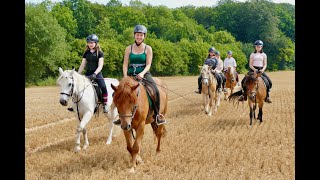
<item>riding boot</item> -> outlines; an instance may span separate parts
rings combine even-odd
[[[154,116],[153,116],[156,121],[157,125],[159,125],[167,123],[167,121],[165,119],[164,115],[163,115],[159,113],[160,107],[160,105],[159,100],[156,100],[155,104],[154,102]]]
[[[107,105],[108,99],[108,94],[106,93],[101,95],[103,96],[103,111],[104,113],[108,113],[109,109],[109,106]]]
[[[243,93],[240,97],[239,95],[238,101],[246,101],[247,99],[246,88],[244,85],[243,89],[242,93]]]
[[[194,91],[196,92],[194,93],[201,94],[202,86],[201,85],[201,81],[202,77],[200,76],[198,79],[198,91]]]
[[[272,102],[269,95],[270,91],[267,92],[267,98],[266,96],[265,102],[269,103],[273,103]]]
[[[217,74],[215,74],[215,76],[217,80],[217,89],[215,89],[219,92],[221,92],[221,87],[222,81],[221,83],[222,79],[223,78],[219,78],[221,77]]]

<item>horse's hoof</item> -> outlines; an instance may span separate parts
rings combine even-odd
[[[135,173],[135,171],[133,167],[129,169],[128,172],[131,173]]]
[[[85,150],[87,150],[88,146],[89,145],[84,145],[82,149]]]
[[[80,151],[82,149],[78,146],[77,145],[74,149],[74,153],[75,151],[76,153]]]
[[[107,141],[106,144],[109,145],[111,144],[111,141]]]
[[[143,163],[143,159],[142,161],[141,157],[138,156],[136,160],[136,164],[139,165],[137,164],[142,164]]]

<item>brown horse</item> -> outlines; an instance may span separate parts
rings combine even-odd
[[[128,152],[131,154],[131,163],[130,172],[135,172],[136,165],[143,162],[140,156],[141,144],[143,138],[145,125],[151,123],[152,128],[155,135],[158,141],[157,145],[156,152],[160,152],[160,141],[162,136],[165,136],[166,130],[164,124],[158,126],[153,118],[154,112],[149,103],[146,87],[140,82],[138,82],[132,77],[127,76],[121,79],[118,86],[110,85],[114,91],[113,101],[118,110],[122,128],[126,139],[127,147]],[[167,111],[168,101],[168,97],[167,86],[164,81],[154,77],[153,79],[158,87],[160,96],[160,106],[159,113],[165,115]],[[136,132],[136,136],[134,140],[133,128]]]
[[[225,73],[226,79],[226,88],[229,88],[231,92],[229,94],[228,91],[223,94],[225,94],[224,99],[227,100],[228,95],[232,94],[235,86],[237,85],[236,76],[236,72],[234,67],[232,66],[228,66],[228,67]]]
[[[248,97],[248,103],[250,110],[250,115],[249,113],[250,119],[250,126],[252,126],[252,118],[256,119],[255,112],[256,106],[258,103],[259,111],[257,119],[259,119],[261,123],[263,121],[262,118],[263,113],[262,109],[265,101],[266,95],[266,84],[265,86],[263,79],[259,76],[261,76],[261,73],[249,72],[247,76],[246,74],[245,77],[244,86],[246,86],[246,93]],[[230,95],[228,99],[233,100],[237,99],[241,94],[242,96],[242,91],[238,91]]]
[[[211,67],[207,65],[202,65],[204,66],[200,66],[201,68],[202,86],[202,90],[201,90],[203,98],[203,106],[204,104],[205,113],[209,115],[210,117],[212,114],[212,109],[214,106],[214,112],[216,112],[218,107],[220,104],[220,102],[221,92],[220,92],[216,90],[217,84],[217,80],[214,75],[213,73],[216,73],[211,71]]]

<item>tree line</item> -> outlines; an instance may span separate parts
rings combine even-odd
[[[122,65],[125,47],[134,42],[133,35],[133,29],[136,24],[144,24],[148,30],[145,42],[153,48],[153,60],[151,71],[154,76],[199,75],[198,65],[202,65],[208,53],[208,48],[212,46],[220,51],[222,59],[226,58],[228,49],[233,51],[233,56],[237,62],[239,74],[247,72],[249,54],[254,51],[253,42],[258,39],[264,41],[264,51],[268,56],[268,71],[295,70],[295,6],[287,3],[274,3],[267,0],[254,0],[243,2],[239,2],[232,0],[220,0],[216,6],[210,7],[203,7],[185,6],[177,8],[169,8],[165,6],[153,6],[149,4],[145,4],[138,0],[131,0],[129,5],[123,5],[120,0],[110,0],[106,5],[90,2],[86,0],[69,0],[53,3],[48,0],[38,3],[25,3],[25,84],[35,84],[48,78],[57,76],[59,66],[64,69],[79,68],[86,44],[85,38],[90,34],[97,34],[104,56],[104,66],[102,72],[105,77],[113,77],[118,78],[122,77]]]

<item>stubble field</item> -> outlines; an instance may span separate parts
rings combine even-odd
[[[125,138],[121,130],[116,129],[115,133],[119,136],[114,137],[111,145],[105,145],[109,130],[109,122],[102,113],[93,117],[87,126],[90,145],[87,151],[73,152],[78,121],[75,117],[75,113],[67,111],[67,107],[60,105],[59,101],[60,91],[58,86],[48,87],[34,87],[25,89],[25,176],[27,180],[50,179],[86,180],[121,179],[245,179],[278,179],[282,180],[295,179],[295,71],[283,71],[281,72],[266,72],[273,81],[273,86],[271,94],[272,104],[264,104],[263,113],[263,123],[253,120],[253,127],[249,127],[249,110],[247,102],[237,105],[222,99],[218,111],[209,117],[204,113],[202,103],[202,96],[194,93],[197,88],[197,76],[177,77],[159,77],[167,83],[169,90],[169,104],[168,113],[166,117],[169,122],[166,126],[168,133],[162,141],[160,154],[156,154],[156,147],[151,126],[147,125],[142,144],[141,156],[144,162],[138,165],[135,174],[128,173],[130,157],[126,149]],[[239,75],[239,79],[243,79],[243,75]]]

